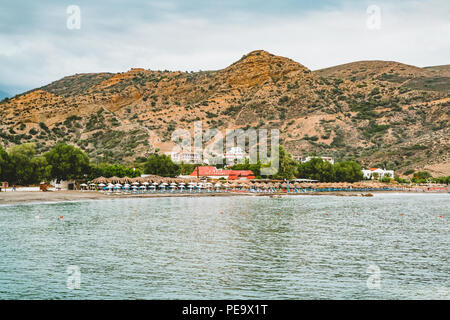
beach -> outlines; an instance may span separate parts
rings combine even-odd
[[[0,193],[0,204],[30,203],[37,202],[58,202],[69,201],[92,200],[112,199],[123,198],[149,198],[172,197],[200,197],[223,196],[254,195],[250,193],[175,193],[157,193],[153,194],[149,193],[143,194],[109,194],[92,191],[51,191],[47,192],[31,191],[17,191],[15,192],[9,191]]]
[[[387,191],[376,191],[364,192],[358,191],[352,192],[348,191],[344,192],[324,192],[288,193],[284,192],[264,193],[242,192],[244,191],[234,192],[205,192],[199,193],[195,192],[189,193],[172,192],[160,193],[106,193],[95,191],[49,191],[45,192],[39,191],[8,191],[6,192],[0,192],[0,205],[16,204],[23,203],[36,203],[78,201],[91,200],[101,200],[127,198],[154,198],[177,197],[212,197],[247,196],[271,197],[304,195],[311,195],[322,196],[326,195],[351,197],[354,196],[370,196],[374,193],[389,193],[410,194],[415,192]]]

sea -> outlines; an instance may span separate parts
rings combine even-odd
[[[0,206],[0,299],[280,299],[352,299],[450,299],[449,228],[450,194],[377,193],[372,197],[354,197],[323,195],[294,195],[272,198],[263,196],[131,198],[52,203],[35,203]]]

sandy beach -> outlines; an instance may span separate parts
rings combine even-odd
[[[30,203],[37,202],[54,202],[69,201],[92,200],[112,199],[123,198],[144,198],[167,197],[201,197],[224,196],[233,196],[252,195],[256,196],[259,194],[249,193],[213,193],[165,193],[167,194],[157,193],[153,194],[149,193],[141,194],[109,194],[92,191],[51,191],[47,192],[33,191],[17,191],[15,192],[9,191],[7,192],[0,192],[0,204]]]
[[[382,191],[360,192],[318,192],[296,193],[263,193],[241,192],[222,192],[200,193],[155,193],[133,194],[110,194],[93,191],[51,191],[47,192],[35,191],[17,191],[15,192],[9,191],[7,192],[0,192],[0,205],[27,203],[56,202],[71,201],[96,200],[126,198],[150,198],[173,197],[209,197],[244,196],[254,196],[275,197],[284,196],[307,195],[314,195],[318,196],[323,195],[346,196],[370,196],[375,193],[391,193],[389,192],[403,193],[400,191]],[[403,192],[406,194],[412,192]]]

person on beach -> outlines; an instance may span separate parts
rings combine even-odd
[[[12,191],[16,191],[16,186],[14,184],[12,187]]]

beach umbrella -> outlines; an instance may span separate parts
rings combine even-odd
[[[120,183],[121,178],[114,176],[110,178],[109,177],[108,182],[113,183]]]
[[[233,182],[229,185],[234,188],[235,188],[239,186],[238,182]]]
[[[95,183],[101,183],[103,184],[108,182],[106,178],[101,176],[102,177],[99,177],[93,180],[92,182]]]
[[[146,185],[145,186],[150,184],[150,183],[146,181],[142,183],[142,185]]]

